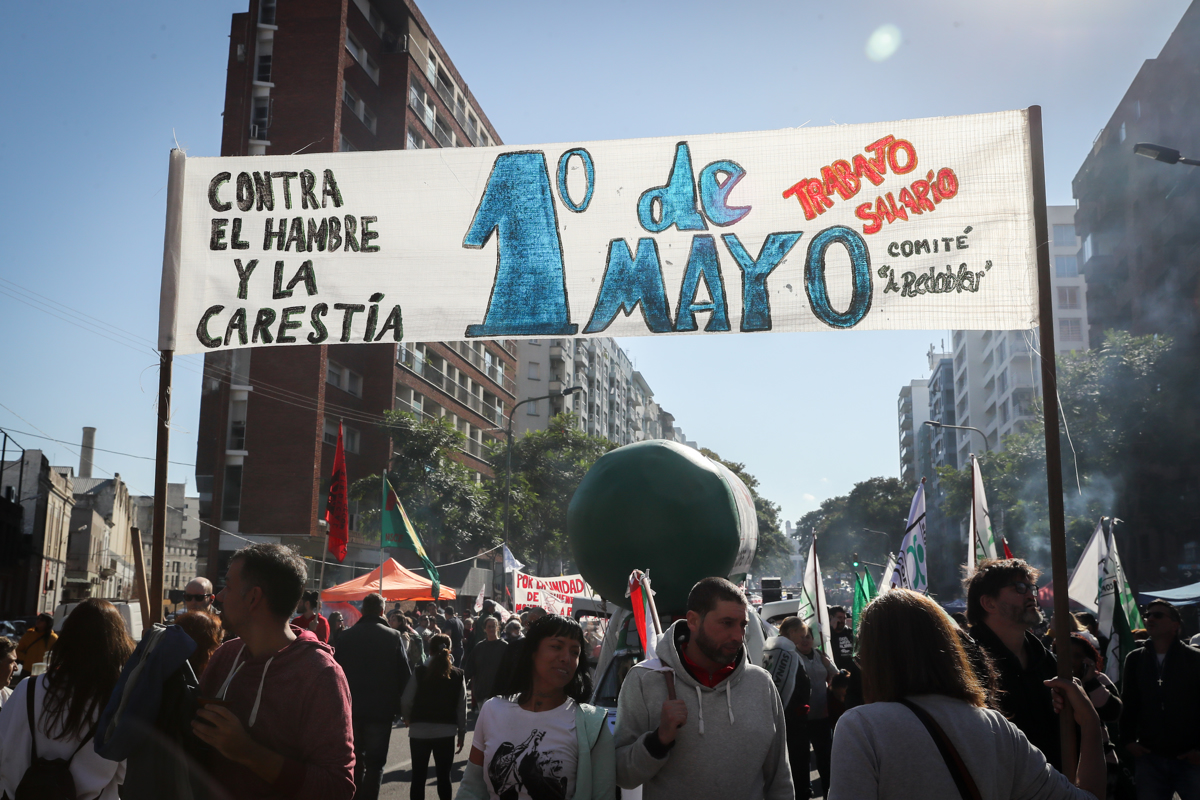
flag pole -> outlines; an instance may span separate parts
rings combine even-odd
[[[1065,513],[1063,493],[1053,309],[1050,274],[1049,229],[1047,213],[1041,106],[1033,105],[1028,108],[1034,223],[1038,285],[1038,314],[1048,497],[1048,511],[1054,603],[1055,638],[1060,642],[1068,642],[1070,638],[1068,585],[1069,581],[1065,537]],[[1073,782],[1076,776],[1077,747],[1074,716],[1067,705],[1059,715],[1064,774]],[[1072,680],[1071,659],[1061,658],[1058,664],[1058,677],[1068,682]]]
[[[329,540],[328,521],[326,520],[325,530],[326,534],[326,540],[323,549],[320,575],[317,588],[318,592],[322,590],[328,551]]]

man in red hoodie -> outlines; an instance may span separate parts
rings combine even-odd
[[[303,560],[288,548],[273,544],[254,544],[238,550],[231,559],[224,588],[218,596],[223,605],[223,624],[239,637],[224,643],[211,658],[200,681],[201,698],[215,700],[198,711],[192,730],[216,751],[210,764],[210,776],[233,799],[350,800],[354,793],[354,758],[350,695],[345,677],[328,644],[320,643],[312,632],[288,624],[308,576]]]

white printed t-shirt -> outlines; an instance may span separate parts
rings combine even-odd
[[[525,711],[515,702],[496,696],[483,705],[474,729],[473,746],[484,753],[483,769],[491,797],[507,800],[567,800],[575,793],[575,779],[579,756],[575,720],[576,703],[570,699],[555,709],[539,712]]]

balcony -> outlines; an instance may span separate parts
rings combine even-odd
[[[584,370],[588,370],[590,365],[589,359],[585,348],[581,346],[577,346],[574,355],[574,363],[578,366],[582,367]]]
[[[443,343],[448,347],[468,361],[473,366],[509,394],[515,396],[516,388],[513,380],[504,369],[502,363],[495,363],[488,364],[480,354],[466,342],[460,341]]]
[[[551,362],[558,361],[565,361],[566,357],[562,346],[556,345],[549,348],[549,357]]]

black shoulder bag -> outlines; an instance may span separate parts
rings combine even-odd
[[[15,791],[14,800],[74,800],[77,795],[73,777],[70,772],[70,766],[74,757],[92,738],[95,731],[94,727],[83,739],[69,759],[47,759],[38,756],[36,740],[35,703],[36,683],[38,679],[34,677],[28,687],[27,698],[27,707],[31,741],[31,756],[30,763]]]
[[[981,800],[982,796],[960,755],[947,735],[934,719],[923,709],[906,699],[899,701],[916,715],[926,728],[938,749],[963,800]]]

